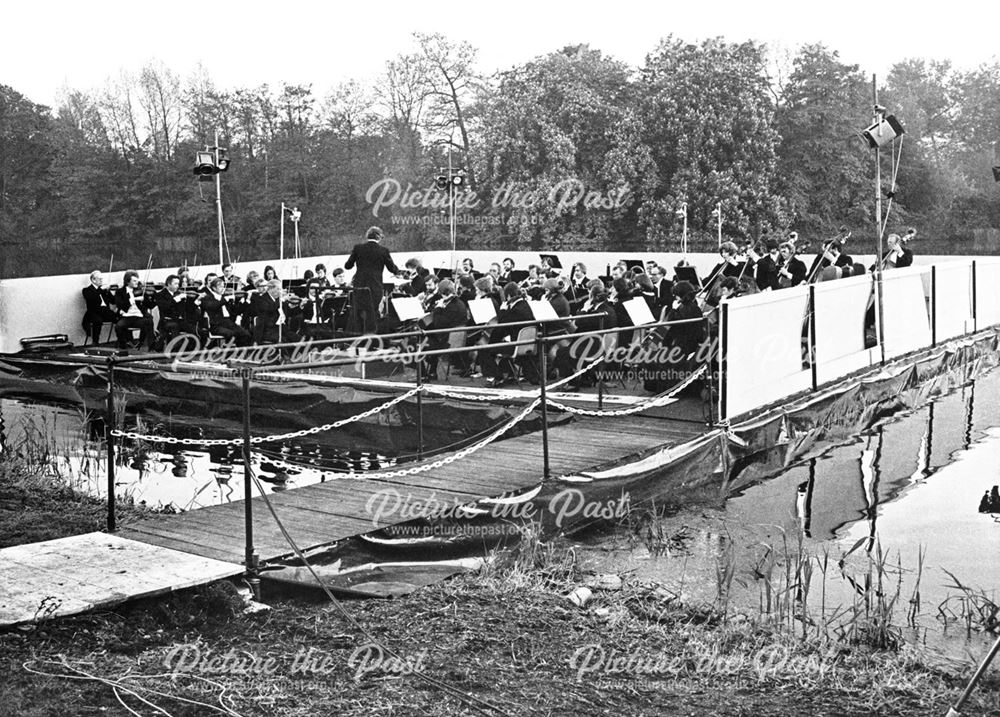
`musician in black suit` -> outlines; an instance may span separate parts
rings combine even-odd
[[[607,289],[601,280],[591,280],[588,298],[577,312],[575,332],[581,333],[613,328],[617,326],[617,314],[614,306],[609,299]],[[602,334],[589,337],[580,337],[567,344],[561,344],[556,353],[554,364],[560,377],[569,376],[604,353],[604,347],[607,340]],[[574,388],[593,385],[595,381],[589,372],[583,376],[577,378],[567,386]]]
[[[301,338],[288,328],[288,304],[282,299],[282,289],[280,280],[272,280],[267,283],[267,290],[258,300],[256,305],[257,317],[255,328],[255,342],[260,343],[297,343]]]
[[[372,333],[376,332],[380,306],[383,296],[382,280],[384,270],[387,269],[394,274],[401,273],[393,261],[389,251],[379,243],[383,237],[383,232],[379,227],[373,226],[366,233],[366,242],[355,245],[345,265],[348,271],[358,266],[352,282],[354,290],[353,296],[362,334]]]
[[[146,299],[140,286],[138,273],[134,271],[126,271],[123,280],[123,285],[115,295],[115,304],[119,312],[120,317],[116,323],[116,330],[119,348],[127,348],[130,337],[130,330],[136,328],[141,330],[139,342],[141,346],[144,342],[151,350],[153,337],[153,327],[152,318],[148,312],[150,304]]]
[[[467,325],[469,317],[469,310],[465,302],[460,299],[455,293],[454,283],[448,279],[443,279],[438,285],[437,290],[440,296],[430,308],[427,323],[431,329],[453,329]],[[428,350],[434,350],[446,349],[449,345],[449,333],[432,333],[428,338]],[[459,371],[463,371],[467,368],[468,360],[468,354],[453,354],[448,358]],[[437,372],[438,356],[432,356],[427,358],[427,367],[428,375],[435,376]]]
[[[755,266],[755,280],[758,287],[761,291],[778,288],[778,265],[780,260],[779,249],[779,242],[775,239],[766,239],[764,243],[767,253],[759,258]]]
[[[251,337],[248,331],[236,323],[235,319],[240,314],[233,295],[226,295],[226,279],[222,277],[216,277],[209,283],[207,293],[200,298],[201,308],[208,320],[210,334],[221,335],[226,342],[235,341],[238,346],[250,345]]]
[[[318,340],[325,340],[334,338],[334,331],[332,319],[333,308],[333,300],[328,300],[330,291],[320,292],[316,285],[310,284],[307,288],[307,296],[301,307],[301,332],[306,337]]]
[[[502,324],[532,321],[534,317],[521,288],[516,284],[510,281],[504,288],[504,295],[505,299],[497,318],[497,324]],[[514,346],[480,352],[480,361],[483,373],[487,378],[487,385],[494,387],[501,386],[508,377],[504,375],[499,366],[498,357],[502,355],[511,356],[514,352]],[[515,341],[522,327],[518,326],[509,327],[499,326],[490,332],[489,344],[498,344],[507,341]]]
[[[505,285],[511,281],[511,274],[515,268],[515,263],[513,259],[508,257],[502,260],[502,269],[497,280],[501,285]]]
[[[103,287],[103,275],[98,269],[90,273],[90,284],[81,291],[86,303],[86,309],[82,324],[85,332],[89,334],[94,344],[99,342],[102,323],[115,323],[117,319],[117,314],[115,310],[115,298],[109,290]]]
[[[649,274],[650,279],[653,285],[656,308],[654,312],[654,317],[659,319],[663,313],[664,309],[672,305],[673,299],[672,292],[673,282],[666,278],[665,271],[662,267],[657,264],[653,264]]]
[[[795,246],[790,242],[784,242],[779,247],[779,253],[781,258],[781,262],[778,266],[777,279],[777,285],[773,288],[786,288],[790,286],[795,286],[805,281],[807,277],[807,270],[805,264],[795,256]]]
[[[154,300],[159,313],[159,323],[158,330],[163,341],[167,342],[179,334],[184,333],[197,334],[197,324],[190,320],[190,315],[187,309],[187,295],[179,291],[180,281],[178,275],[171,275],[166,278],[164,288],[154,295]]]
[[[420,259],[413,257],[406,261],[404,268],[409,279],[407,293],[411,296],[418,296],[425,293],[427,278],[430,274],[429,270],[423,267]]]

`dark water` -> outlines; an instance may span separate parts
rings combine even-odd
[[[978,511],[984,493],[1000,483],[1000,371],[994,371],[918,409],[888,419],[846,443],[725,499],[722,504],[692,507],[655,519],[653,538],[621,528],[592,534],[579,539],[586,566],[600,572],[630,572],[635,579],[661,582],[688,600],[711,603],[719,599],[719,568],[734,564],[735,572],[730,587],[730,604],[752,613],[759,609],[762,592],[761,567],[769,550],[780,557],[802,551],[813,559],[810,600],[813,610],[850,606],[880,548],[888,575],[883,589],[889,598],[898,594],[897,623],[905,628],[907,610],[918,586],[920,600],[915,629],[904,630],[915,641],[944,647],[944,655],[981,654],[983,635],[974,631],[972,647],[966,642],[968,608],[1000,603],[1000,516]],[[974,592],[975,600],[955,585],[956,580]],[[828,557],[825,577],[818,566],[824,555]],[[843,569],[837,563],[847,554]]]

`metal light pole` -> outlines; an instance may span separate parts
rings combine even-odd
[[[688,206],[686,202],[682,202],[679,208],[675,211],[675,215],[683,218],[683,229],[681,247],[682,255],[686,256],[688,248],[687,233],[687,210]]]
[[[722,249],[721,248],[722,240],[722,217],[721,202],[719,202],[715,208],[712,213],[717,219],[718,244],[718,248]]]
[[[220,266],[224,264],[223,241],[223,219],[221,199],[221,182],[220,171],[215,171],[216,197],[217,219],[218,237],[219,259]],[[220,154],[218,130],[216,128],[214,139],[214,154],[215,168],[219,167]]]
[[[880,161],[880,148],[876,142],[875,151],[876,174],[875,191],[875,202],[876,212],[875,216],[876,232],[876,289],[877,311],[877,332],[880,349],[880,360],[883,365],[885,360],[884,318],[883,309],[883,273],[882,269],[883,245],[882,212],[882,199]],[[874,124],[878,124],[884,114],[884,109],[879,106],[876,79],[877,75],[873,74],[872,80]]]
[[[281,204],[281,213],[279,239],[279,260],[283,262],[284,258],[284,228],[285,214],[287,207],[283,201]]]

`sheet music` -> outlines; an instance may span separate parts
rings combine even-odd
[[[416,297],[398,297],[391,299],[392,305],[398,316],[401,321],[419,320],[425,315],[420,299]]]
[[[468,301],[468,306],[475,324],[485,324],[496,318],[496,308],[491,298],[482,298]]]
[[[550,302],[545,299],[540,301],[529,301],[527,302],[531,310],[533,318],[537,320],[555,320],[559,318]]]
[[[645,299],[641,298],[634,298],[622,303],[633,325],[638,326],[656,322]]]

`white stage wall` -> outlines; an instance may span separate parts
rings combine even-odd
[[[727,416],[734,416],[806,389],[811,385],[811,371],[803,369],[802,340],[809,290],[806,285],[738,298],[726,302],[728,314],[723,329],[727,334],[724,344],[726,364],[725,375],[726,386],[725,409]]]
[[[818,383],[823,383],[871,365],[880,359],[879,350],[865,349],[865,315],[873,295],[874,279],[869,275],[817,283],[814,288],[815,306],[815,358]]]
[[[885,358],[889,359],[912,351],[930,346],[932,340],[929,310],[929,297],[926,289],[929,285],[930,267],[920,266],[912,266],[907,268],[888,271],[883,276],[883,313]]]
[[[975,322],[973,318],[972,289],[972,262],[968,260],[943,263],[934,265],[935,288],[933,297],[934,339],[939,342],[975,331]]]

